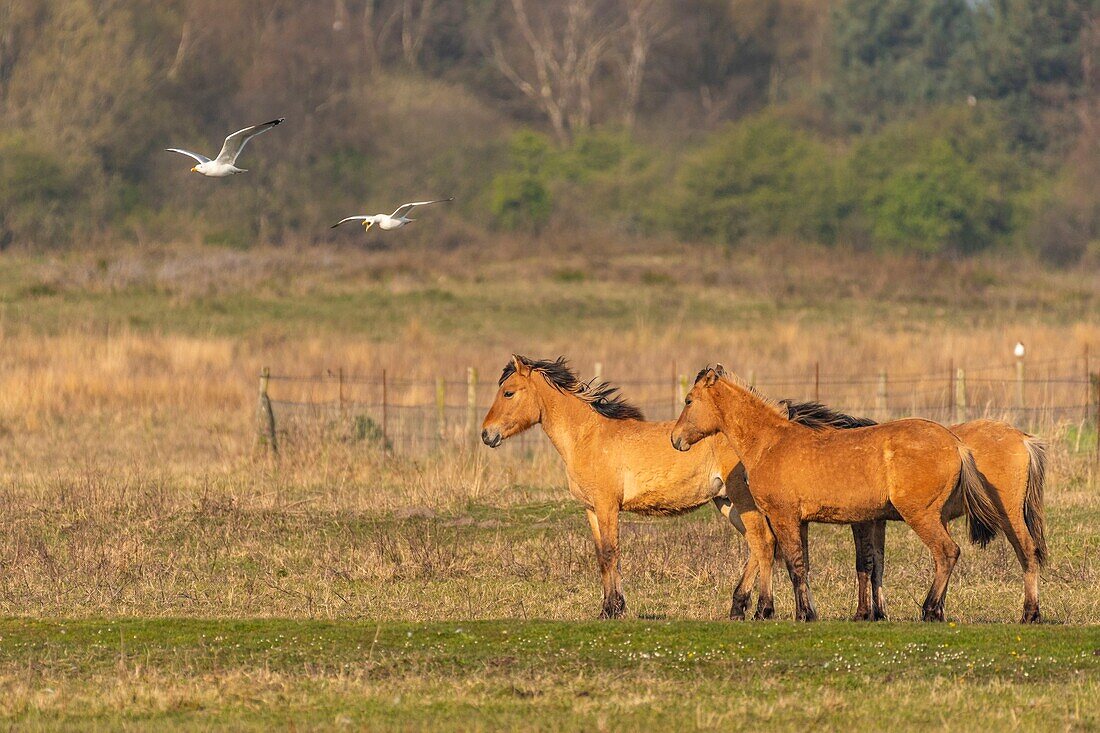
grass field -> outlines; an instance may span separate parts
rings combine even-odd
[[[777,730],[879,728],[887,721],[900,728],[1086,730],[1100,725],[1095,699],[1100,692],[1100,640],[1089,628],[881,624],[873,627],[831,622],[802,627],[789,623],[731,624],[709,622],[629,621],[615,624],[538,621],[452,622],[327,622],[280,620],[225,621],[116,619],[108,621],[2,621],[0,633],[6,652],[0,670],[6,693],[0,708],[19,728],[136,728],[333,729],[359,727],[400,730],[437,727],[468,730],[499,728],[611,730],[766,726]]]
[[[600,360],[610,380],[666,378],[674,361],[684,373],[715,360],[760,374],[806,374],[817,361],[828,374],[946,372],[949,365],[1002,364],[1019,338],[1037,360],[1080,356],[1088,345],[1100,364],[1100,280],[1083,272],[1045,272],[1009,259],[949,263],[814,250],[738,255],[656,241],[634,249],[626,243],[546,242],[487,251],[222,250],[188,247],[43,256],[3,253],[0,292],[0,616],[0,715],[20,728],[210,727],[531,728],[839,728],[1088,729],[1100,726],[1093,702],[1100,690],[1100,492],[1089,424],[1046,425],[1053,448],[1046,500],[1051,556],[1040,590],[1046,626],[1020,628],[1021,580],[1015,557],[1002,539],[982,552],[965,545],[947,600],[948,626],[914,625],[931,573],[931,558],[903,524],[889,529],[886,584],[892,622],[873,626],[844,622],[854,608],[853,552],[847,527],[812,527],[813,585],[822,624],[723,622],[746,546],[710,508],[671,520],[628,517],[623,529],[623,569],[629,620],[600,624],[598,580],[584,513],[568,496],[559,460],[544,446],[500,452],[458,443],[420,457],[343,440],[289,440],[277,462],[255,453],[255,375],[263,364],[287,373],[388,370],[409,379],[460,378],[474,365],[490,383],[513,350],[538,357],[568,354],[580,367]],[[791,617],[790,583],[776,574],[778,618]]]

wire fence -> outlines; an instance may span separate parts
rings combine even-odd
[[[760,391],[772,397],[819,401],[843,412],[882,421],[911,416],[928,418],[948,425],[984,417],[1007,421],[1027,431],[1047,436],[1068,429],[1075,451],[1096,451],[1100,461],[1100,436],[1096,435],[1100,412],[1100,373],[1091,373],[1088,355],[1080,357],[986,365],[970,368],[950,366],[923,373],[889,373],[885,369],[845,375],[827,372],[818,363],[802,374],[744,374]],[[333,439],[372,443],[403,454],[419,455],[478,440],[481,421],[498,391],[495,379],[482,379],[473,366],[463,375],[425,379],[394,378],[381,368],[374,374],[345,374],[341,368],[313,375],[278,374],[265,369],[260,378],[260,438],[275,449],[280,443]],[[678,417],[691,376],[668,369],[663,378],[616,381],[623,394],[651,420],[670,420]],[[549,446],[541,430],[531,430],[506,442],[504,450],[521,452]],[[600,377],[601,367],[597,363],[593,371]]]

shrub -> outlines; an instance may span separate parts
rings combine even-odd
[[[549,166],[554,153],[547,137],[531,131],[520,131],[513,136],[509,145],[509,169],[500,173],[494,177],[490,186],[490,211],[496,224],[507,229],[526,229],[536,231],[546,222],[553,210],[553,202],[549,187]]]
[[[1021,226],[1025,208],[1020,201],[1033,182],[1025,161],[1011,149],[1007,136],[995,115],[967,109],[940,111],[915,122],[892,125],[861,144],[850,158],[846,173],[843,212],[866,228],[870,240],[879,247],[929,253],[949,250],[962,253],[978,251],[1008,237]]]
[[[83,179],[84,168],[74,161],[65,159],[47,145],[38,143],[27,135],[15,133],[0,138],[0,243],[21,242],[57,243],[67,241],[68,234],[81,219],[80,197],[86,183]]]
[[[748,236],[792,235],[808,239],[831,241],[835,235],[836,207],[834,167],[825,146],[785,123],[769,117],[757,117],[729,127],[715,134],[686,160],[678,176],[677,210],[668,213],[673,228],[684,236],[709,238],[730,244]]]

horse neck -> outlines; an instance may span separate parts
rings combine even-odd
[[[719,393],[721,397],[717,404],[722,423],[722,430],[747,468],[757,463],[766,449],[777,441],[783,432],[791,428],[792,423],[777,413],[772,407],[756,396],[731,384],[720,382],[722,388]]]
[[[598,428],[599,416],[590,406],[575,396],[558,390],[543,380],[534,380],[541,410],[541,424],[548,437],[568,466],[572,464],[580,436]]]

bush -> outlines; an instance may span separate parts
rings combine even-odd
[[[836,204],[834,167],[825,146],[785,123],[769,117],[756,117],[716,133],[704,146],[688,157],[678,176],[675,211],[666,212],[672,227],[685,237],[708,238],[727,243],[736,242],[747,236],[791,235],[813,240],[830,241],[835,237]]]
[[[525,229],[536,231],[547,221],[553,210],[553,202],[549,187],[550,172],[549,168],[553,153],[549,139],[530,130],[517,133],[512,137],[509,147],[509,169],[495,176],[490,186],[490,211],[496,224],[507,229]]]
[[[1021,200],[1033,182],[1025,161],[1011,149],[1006,133],[994,115],[967,109],[940,111],[918,121],[891,126],[864,142],[851,157],[846,173],[843,212],[866,229],[867,235],[877,247],[931,253],[948,250],[961,253],[978,251],[1008,237],[1020,227],[1026,209]]]
[[[68,235],[81,220],[81,193],[86,185],[83,174],[84,167],[73,161],[64,159],[49,146],[40,144],[25,134],[12,134],[0,138],[0,245],[15,242],[52,244],[68,241]]]

